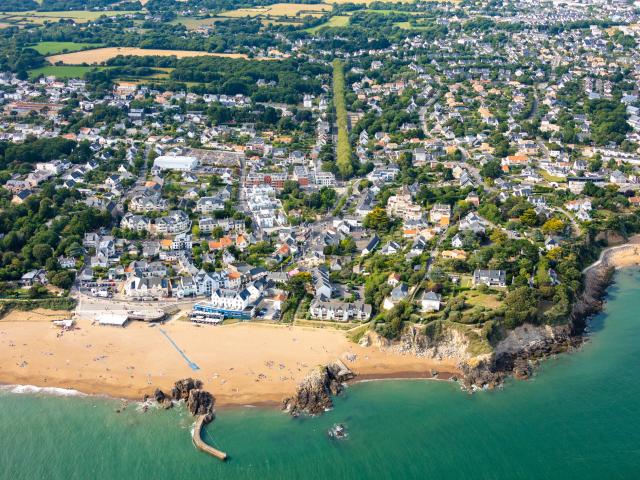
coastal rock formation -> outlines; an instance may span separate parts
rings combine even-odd
[[[171,397],[167,396],[162,390],[158,389],[156,389],[154,393],[154,397],[157,403],[162,406],[166,409],[170,408],[174,405],[173,404]]]
[[[572,307],[571,318],[571,322],[573,329],[573,334],[581,334],[584,330],[586,318],[601,311],[606,290],[610,284],[612,276],[614,272],[614,267],[610,266],[605,262],[591,269],[585,277],[584,290]]]
[[[175,382],[174,386],[171,391],[172,397],[177,400],[188,400],[190,391],[194,389],[200,389],[202,386],[202,382],[199,380],[195,380],[191,378],[186,378]]]
[[[351,379],[355,376],[342,362],[337,361],[326,366],[319,366],[310,371],[309,373],[298,386],[295,395],[283,401],[283,410],[287,411],[294,416],[304,413],[315,415],[322,413],[327,409],[332,407],[332,396],[338,395],[343,389],[343,382]]]
[[[157,388],[154,393],[154,398],[158,404],[166,408],[170,408],[173,404],[172,400],[180,401],[184,400],[189,411],[194,416],[206,416],[205,423],[210,422],[214,417],[214,411],[215,399],[211,393],[202,389],[202,381],[189,378],[175,381],[174,387],[172,388],[170,397],[161,390]]]
[[[495,356],[491,354],[475,357],[466,361],[460,362],[458,366],[461,370],[463,375],[460,381],[463,388],[468,391],[485,388],[492,389],[501,385],[504,380],[505,375],[502,371],[495,369]]]
[[[215,401],[213,395],[207,391],[200,389],[193,389],[188,392],[187,407],[189,411],[193,416],[200,415],[206,415],[210,416],[209,422],[213,419],[214,405]]]
[[[461,382],[465,389],[470,390],[481,388],[494,388],[500,385],[509,374],[521,379],[528,379],[533,373],[533,368],[539,361],[552,355],[564,352],[579,345],[582,341],[581,337],[573,335],[571,325],[567,325],[554,327],[525,324],[509,332],[506,338],[499,342],[494,353],[483,358],[477,357],[465,362],[460,365],[464,375]]]
[[[186,378],[175,382],[171,392],[171,396],[167,396],[162,390],[156,389],[154,393],[154,397],[157,403],[169,409],[172,405],[172,400],[180,401],[184,400],[188,410],[197,419],[192,435],[192,439],[194,444],[198,449],[215,457],[223,461],[227,459],[227,454],[207,444],[202,438],[202,432],[203,426],[213,421],[215,417],[215,409],[214,411],[215,399],[211,393],[202,389],[202,381],[190,378]],[[148,397],[145,394],[145,401]]]

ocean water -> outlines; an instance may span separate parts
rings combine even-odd
[[[251,408],[223,409],[207,431],[207,441],[231,455],[226,464],[195,450],[189,436],[194,421],[182,410],[137,412],[135,404],[118,413],[119,401],[88,397],[59,397],[46,394],[0,392],[0,479],[12,479],[282,479],[640,479],[640,270],[626,270],[616,273],[616,284],[610,288],[605,312],[593,320],[591,340],[579,351],[546,361],[531,381],[510,381],[503,390],[467,395],[451,382],[413,381],[369,382],[351,386],[332,411],[319,418],[292,419],[275,410]],[[326,431],[336,422],[345,423],[349,433],[347,440],[329,439]]]

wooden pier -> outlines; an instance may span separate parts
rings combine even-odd
[[[196,447],[200,450],[213,456],[223,461],[227,460],[227,454],[207,444],[202,438],[202,427],[207,423],[208,415],[200,415],[197,420],[193,433],[193,442]]]

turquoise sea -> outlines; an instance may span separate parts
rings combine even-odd
[[[425,381],[388,381],[357,384],[336,401],[336,409],[319,418],[292,419],[275,410],[249,408],[223,409],[208,430],[208,441],[229,453],[230,461],[223,463],[195,450],[190,440],[191,419],[183,410],[138,412],[133,404],[122,413],[115,413],[121,402],[89,397],[68,398],[0,392],[0,479],[30,479],[328,479],[640,479],[640,270],[624,270],[615,275],[616,284],[610,288],[605,312],[593,320],[591,340],[579,351],[546,361],[532,381],[510,381],[503,390],[467,395],[453,383]],[[345,441],[328,438],[327,429],[337,421],[346,424],[350,435]]]

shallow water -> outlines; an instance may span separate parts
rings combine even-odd
[[[525,382],[509,381],[504,390],[466,395],[453,382],[407,381],[366,382],[349,388],[347,395],[336,400],[336,409],[319,418],[292,419],[275,410],[251,408],[224,409],[207,431],[207,441],[231,455],[225,464],[194,449],[189,436],[194,421],[182,410],[138,412],[133,404],[119,414],[120,401],[86,397],[58,397],[41,394],[18,394],[0,390],[0,479],[188,479],[211,478],[236,479],[360,478],[509,479],[638,478],[640,463],[640,270],[626,270],[617,273],[604,313],[593,319],[591,340],[579,351],[546,361],[533,379]],[[335,422],[346,424],[349,435],[344,441],[328,438],[327,431]]]

